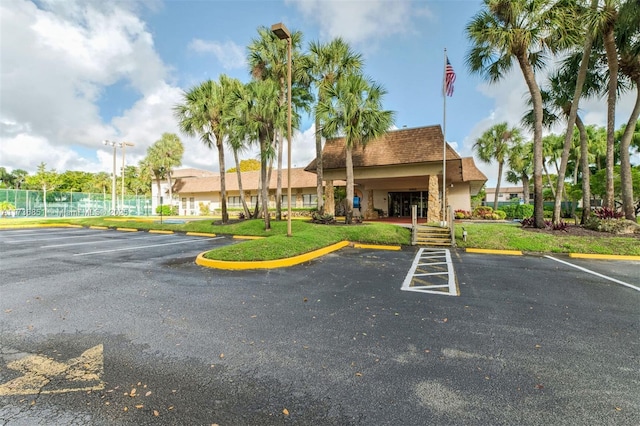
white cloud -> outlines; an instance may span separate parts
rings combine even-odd
[[[222,65],[226,69],[238,69],[246,67],[246,61],[244,55],[244,48],[230,41],[222,43],[215,41],[207,41],[200,39],[193,39],[188,46],[189,49],[199,53],[212,53]]]
[[[95,167],[105,168],[82,159],[71,147],[93,148],[101,139],[118,136],[118,127],[104,122],[100,114],[98,103],[105,88],[122,80],[143,96],[140,102],[148,104],[166,88],[167,69],[155,51],[152,38],[142,21],[129,10],[132,4],[87,2],[44,2],[41,9],[31,2],[18,0],[0,3],[0,25],[3,44],[0,92],[0,137],[4,148],[3,163],[9,165],[13,161],[29,171],[34,171],[42,156],[50,167],[95,171]],[[148,125],[139,119],[135,126],[141,129]],[[170,111],[171,103],[164,107]],[[141,117],[130,117],[130,121]]]
[[[387,0],[352,0],[348,1],[336,0],[286,0],[286,3],[295,5],[305,18],[314,21],[318,24],[322,38],[342,37],[347,41],[357,44],[379,40],[398,34],[413,31],[412,19],[416,17],[430,17],[431,13],[425,6],[419,7],[410,0],[397,0],[391,2]]]

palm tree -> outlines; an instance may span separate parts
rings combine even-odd
[[[317,105],[326,99],[328,90],[335,85],[338,80],[349,74],[360,72],[363,65],[362,55],[354,52],[342,38],[336,38],[328,43],[313,42],[309,43],[309,53],[303,66],[306,72],[312,79],[317,89]],[[322,121],[316,105],[315,118],[315,133],[317,190],[317,209],[320,214],[324,214],[323,173],[322,150]]]
[[[287,43],[283,43],[269,28],[262,27],[258,29],[259,38],[253,39],[248,48],[248,61],[252,77],[257,80],[272,80],[277,83],[280,89],[280,96],[279,109],[285,109],[287,103],[288,53]],[[297,70],[301,61],[300,47],[302,43],[302,33],[294,30],[291,34],[292,74],[292,103],[298,107],[303,107],[305,103],[301,101],[299,88],[304,85],[304,79],[294,78],[301,75]],[[283,137],[286,132],[286,121],[277,125],[277,177],[276,200],[276,219],[281,221],[282,177]],[[299,120],[295,120],[291,123],[294,128]],[[295,91],[298,95],[294,101],[293,96]],[[293,135],[288,135],[289,139]]]
[[[498,210],[498,195],[500,190],[501,180],[503,172],[503,164],[507,161],[512,144],[516,141],[520,142],[520,131],[516,128],[509,128],[507,123],[503,122],[495,125],[483,133],[481,137],[477,139],[473,146],[477,153],[479,158],[484,162],[489,164],[495,160],[498,164],[498,173],[494,204],[494,210]]]
[[[630,220],[636,220],[635,207],[633,197],[633,186],[630,159],[630,147],[634,134],[634,130],[638,125],[638,118],[640,114],[640,27],[637,23],[640,19],[640,5],[632,1],[627,1],[621,7],[616,29],[616,44],[620,53],[619,66],[621,73],[636,88],[636,99],[634,107],[626,124],[625,130],[620,141],[620,163],[622,206],[626,218]]]
[[[174,113],[179,122],[179,126],[182,132],[191,136],[199,135],[203,144],[211,149],[215,145],[217,149],[220,174],[220,188],[222,223],[228,223],[228,214],[226,200],[226,185],[225,172],[224,141],[228,134],[228,121],[231,95],[237,86],[237,81],[223,74],[219,78],[219,82],[208,80],[192,88],[187,92],[183,93],[183,103],[174,106]]]
[[[511,183],[516,184],[520,182],[522,183],[524,203],[529,204],[529,193],[530,178],[532,170],[532,142],[523,143],[522,139],[515,139],[508,153],[507,163],[509,170],[507,169],[506,180]]]
[[[270,220],[268,208],[268,164],[275,154],[272,143],[277,125],[283,121],[283,117],[286,117],[286,108],[280,108],[280,85],[272,80],[253,80],[234,92],[233,105],[231,112],[230,128],[232,140],[246,140],[252,143],[258,142],[260,150],[260,196],[265,225],[265,230],[270,230]]]
[[[382,97],[387,93],[383,87],[359,74],[350,74],[338,80],[335,85],[328,87],[325,98],[317,105],[317,112],[324,123],[323,132],[324,137],[333,137],[339,134],[344,136],[346,148],[346,184],[347,206],[345,223],[352,224],[353,210],[354,182],[352,152],[354,148],[362,148],[370,141],[378,138],[385,134],[393,124],[394,112],[382,109]]]
[[[173,169],[182,165],[182,157],[184,153],[184,147],[178,136],[172,133],[163,133],[160,139],[148,148],[146,160],[158,180],[158,188],[160,191],[160,179],[167,178],[168,182],[169,196],[170,204],[173,205],[172,180],[171,178]]]
[[[545,227],[544,220],[542,185],[542,129],[543,111],[542,98],[534,70],[542,67],[545,53],[574,44],[576,39],[566,36],[571,33],[562,31],[567,27],[562,25],[572,19],[570,9],[552,6],[548,1],[536,0],[484,0],[484,9],[474,16],[466,28],[467,35],[472,43],[472,47],[467,56],[466,62],[471,72],[482,74],[491,82],[498,82],[512,69],[514,60],[517,61],[529,90],[532,100],[535,120],[533,128],[534,198],[534,219],[536,227],[541,228]]]

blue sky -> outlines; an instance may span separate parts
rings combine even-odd
[[[473,156],[472,145],[481,133],[501,120],[517,126],[523,113],[527,90],[517,68],[499,84],[490,85],[466,70],[464,59],[469,47],[464,28],[481,6],[480,0],[186,0],[96,1],[11,0],[0,2],[0,166],[34,171],[41,161],[58,170],[112,171],[112,151],[101,144],[104,139],[133,142],[136,146],[127,149],[127,164],[137,163],[163,132],[179,132],[171,111],[184,90],[223,73],[246,81],[250,79],[245,62],[247,44],[257,35],[257,27],[282,22],[290,29],[303,32],[305,44],[313,40],[327,41],[340,35],[365,57],[365,73],[387,88],[384,107],[396,111],[396,128],[443,124],[442,84],[445,49],[457,75],[453,97],[447,98],[447,139],[462,156]],[[180,135],[186,147],[182,166],[218,171],[216,153],[203,147],[199,140]],[[292,155],[295,166],[306,166],[314,157],[312,121],[307,118],[294,138]],[[581,104],[583,119],[590,124],[605,125],[605,102],[598,98]],[[627,95],[619,101],[617,128],[631,112],[632,96]],[[477,163],[494,186],[497,166]],[[256,156],[252,151],[245,158]]]

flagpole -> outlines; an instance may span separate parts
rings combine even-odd
[[[443,77],[442,91],[443,99],[443,124],[442,128],[443,134],[443,164],[442,195],[442,220],[441,222],[442,226],[446,226],[446,144],[446,100],[447,96],[446,89],[446,72],[447,50],[448,49],[444,48]]]

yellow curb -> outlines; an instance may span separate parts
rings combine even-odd
[[[196,264],[207,267],[220,269],[233,270],[256,269],[265,269],[285,267],[296,265],[327,254],[345,247],[351,244],[347,241],[343,241],[327,247],[307,253],[289,258],[265,261],[226,261],[206,259],[203,252],[199,254],[196,260]]]
[[[132,232],[138,232],[138,229],[134,228],[116,228],[117,231]]]
[[[105,230],[109,229],[108,227],[104,226],[91,226],[88,228],[93,229],[101,230]]]
[[[160,234],[174,234],[174,231],[166,230],[153,230],[153,229],[148,231],[149,233]]]
[[[189,236],[194,236],[211,237],[215,237],[216,235],[217,234],[209,233],[191,232],[187,232],[186,235]]]
[[[354,248],[374,249],[387,250],[391,250],[396,251],[401,250],[401,246],[384,245],[362,244],[354,243]]]
[[[495,254],[512,255],[521,256],[522,252],[518,250],[502,250],[484,249],[470,248],[466,248],[466,252],[470,253],[491,254]]]
[[[248,236],[238,235],[234,235],[233,238],[236,239],[254,240],[266,238],[267,237],[257,236]]]
[[[615,255],[595,254],[573,253],[569,253],[569,257],[572,258],[593,259],[606,260],[623,260],[640,261],[640,256],[628,255]]]

